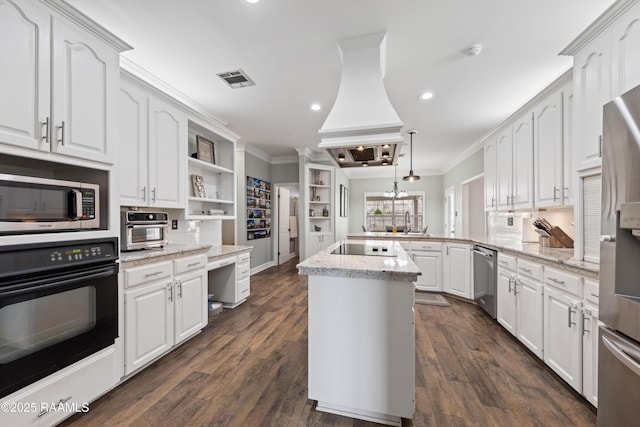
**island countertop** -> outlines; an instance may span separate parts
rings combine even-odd
[[[300,263],[296,266],[299,274],[340,277],[376,279],[391,280],[416,281],[421,272],[418,267],[398,242],[394,241],[387,241],[382,243],[378,240],[364,241],[364,245],[375,246],[385,245],[395,252],[396,256],[345,255],[330,253],[336,248],[344,243],[363,243],[363,240],[343,240],[335,243]]]

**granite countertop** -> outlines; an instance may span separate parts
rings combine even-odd
[[[126,252],[121,252],[120,257],[121,268],[124,268],[156,262],[171,260],[180,257],[201,254],[206,254],[209,261],[237,254],[246,251],[252,250],[253,246],[226,245],[216,246],[208,244],[190,244],[170,243],[163,248],[157,248]]]
[[[305,260],[297,265],[299,274],[354,278],[378,279],[387,280],[401,280],[416,281],[421,271],[398,242],[385,242],[384,245],[395,250],[396,256],[337,255],[330,252],[346,241],[339,241]],[[379,246],[380,242],[372,241],[364,241],[365,245]]]
[[[574,259],[574,249],[566,249],[541,247],[538,243],[522,243],[501,239],[492,239],[485,236],[476,236],[450,237],[439,235],[432,235],[374,232],[363,232],[361,233],[350,233],[347,237],[351,239],[390,239],[400,241],[430,241],[481,244],[499,251],[541,262],[546,265],[558,267],[593,278],[599,278],[599,264]]]

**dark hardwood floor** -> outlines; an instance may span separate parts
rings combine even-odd
[[[92,404],[88,413],[79,414],[64,422],[64,426],[339,426],[376,426],[372,423],[314,411],[314,403],[307,398],[307,279],[295,271],[296,259],[251,277],[251,298],[240,306],[211,318],[209,326],[200,334]],[[450,298],[451,307],[416,304],[416,412],[413,420],[402,420],[405,426],[595,426],[596,416],[589,404],[571,391],[536,358],[525,350],[515,339],[472,304]]]

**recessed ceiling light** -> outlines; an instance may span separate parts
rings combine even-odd
[[[254,4],[258,2],[260,0],[245,0],[247,3]]]
[[[345,161],[345,154],[343,153],[339,153],[338,157],[338,161],[342,162]]]
[[[362,162],[362,167],[367,167],[369,166],[368,162]]]
[[[388,160],[387,159],[383,159],[381,162],[381,166],[382,165],[384,166],[389,164]]]
[[[432,92],[423,92],[419,97],[420,100],[428,100],[432,98],[434,96]]]
[[[386,143],[388,144],[384,144],[383,143],[382,148],[390,148],[390,144]]]
[[[312,111],[318,111],[322,109],[321,105],[317,103],[312,103],[310,107]],[[253,0],[256,1],[258,0]]]
[[[361,145],[357,147],[357,150],[360,151],[364,151],[364,146]]]
[[[384,158],[386,158],[390,156],[390,152],[388,151],[384,151],[381,156]]]

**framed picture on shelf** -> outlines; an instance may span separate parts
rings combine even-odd
[[[203,176],[199,175],[191,175],[192,180],[194,197],[202,198],[206,197],[204,185],[204,180]]]
[[[197,159],[214,164],[215,163],[214,143],[197,134],[196,139]]]

